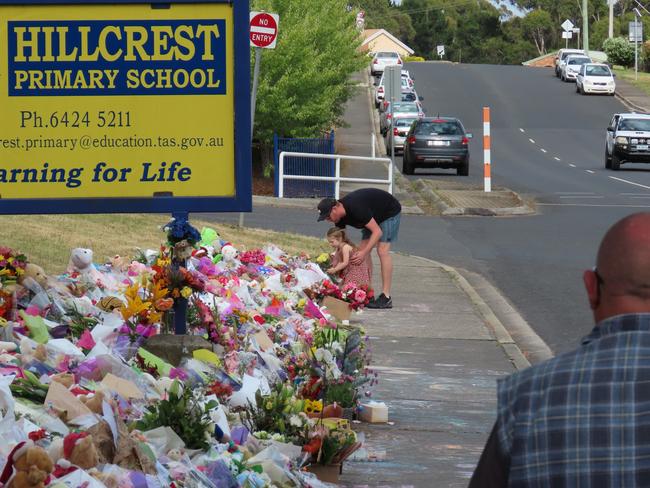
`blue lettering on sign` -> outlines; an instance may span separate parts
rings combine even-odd
[[[208,94],[226,94],[226,24],[224,19],[186,20],[44,21],[8,21],[8,96],[149,95]]]

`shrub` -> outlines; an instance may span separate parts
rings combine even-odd
[[[420,56],[408,56],[404,58],[405,63],[406,62],[422,62],[426,59]]]
[[[607,55],[609,63],[613,65],[619,65],[627,67],[631,66],[634,62],[634,47],[624,37],[615,37],[617,38],[606,39],[603,43],[603,49]]]

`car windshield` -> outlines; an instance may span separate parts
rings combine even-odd
[[[398,118],[394,121],[394,125],[397,127],[410,127],[411,125],[416,119],[410,118]]]
[[[619,130],[638,131],[650,131],[650,119],[624,119],[620,121],[618,128]]]
[[[400,103],[396,103],[395,102],[393,111],[396,112],[419,112],[418,107],[416,103],[412,102],[402,102]]]
[[[402,92],[402,94],[401,98],[402,102],[407,102],[411,101],[411,102],[416,100],[416,96],[415,93],[411,92]]]
[[[607,77],[611,76],[611,72],[607,66],[587,66],[586,69],[586,74],[590,76],[607,76]]]
[[[561,59],[564,60],[569,56],[571,55],[575,55],[577,53],[573,52],[566,52],[562,54]]]
[[[567,64],[570,65],[582,65],[587,63],[591,61],[590,60],[589,58],[572,58],[568,60]]]
[[[379,52],[377,55],[377,57],[388,58],[397,58],[398,56],[398,54],[394,52]]]
[[[462,135],[463,133],[462,129],[456,121],[446,121],[423,121],[417,126],[414,132],[415,135]]]

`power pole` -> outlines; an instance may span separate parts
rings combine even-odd
[[[609,10],[609,15],[608,34],[608,38],[613,38],[613,18],[614,4],[614,0],[608,0]]]
[[[588,54],[589,46],[588,22],[589,18],[588,13],[588,0],[582,0],[583,22],[582,30],[583,36],[583,49],[587,55]]]

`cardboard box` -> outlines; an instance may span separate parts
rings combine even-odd
[[[344,321],[349,321],[351,314],[351,310],[348,303],[333,297],[327,296],[322,299],[322,306],[326,307],[329,313],[334,317],[339,320]]]
[[[386,405],[382,402],[370,402],[363,405],[362,403],[359,414],[359,420],[370,423],[384,423],[388,422],[388,409]]]
[[[317,464],[313,464],[309,465],[306,469],[310,472],[316,475],[319,480],[325,482],[338,484],[340,474],[342,473],[342,464],[339,463],[335,464],[327,465]]]

